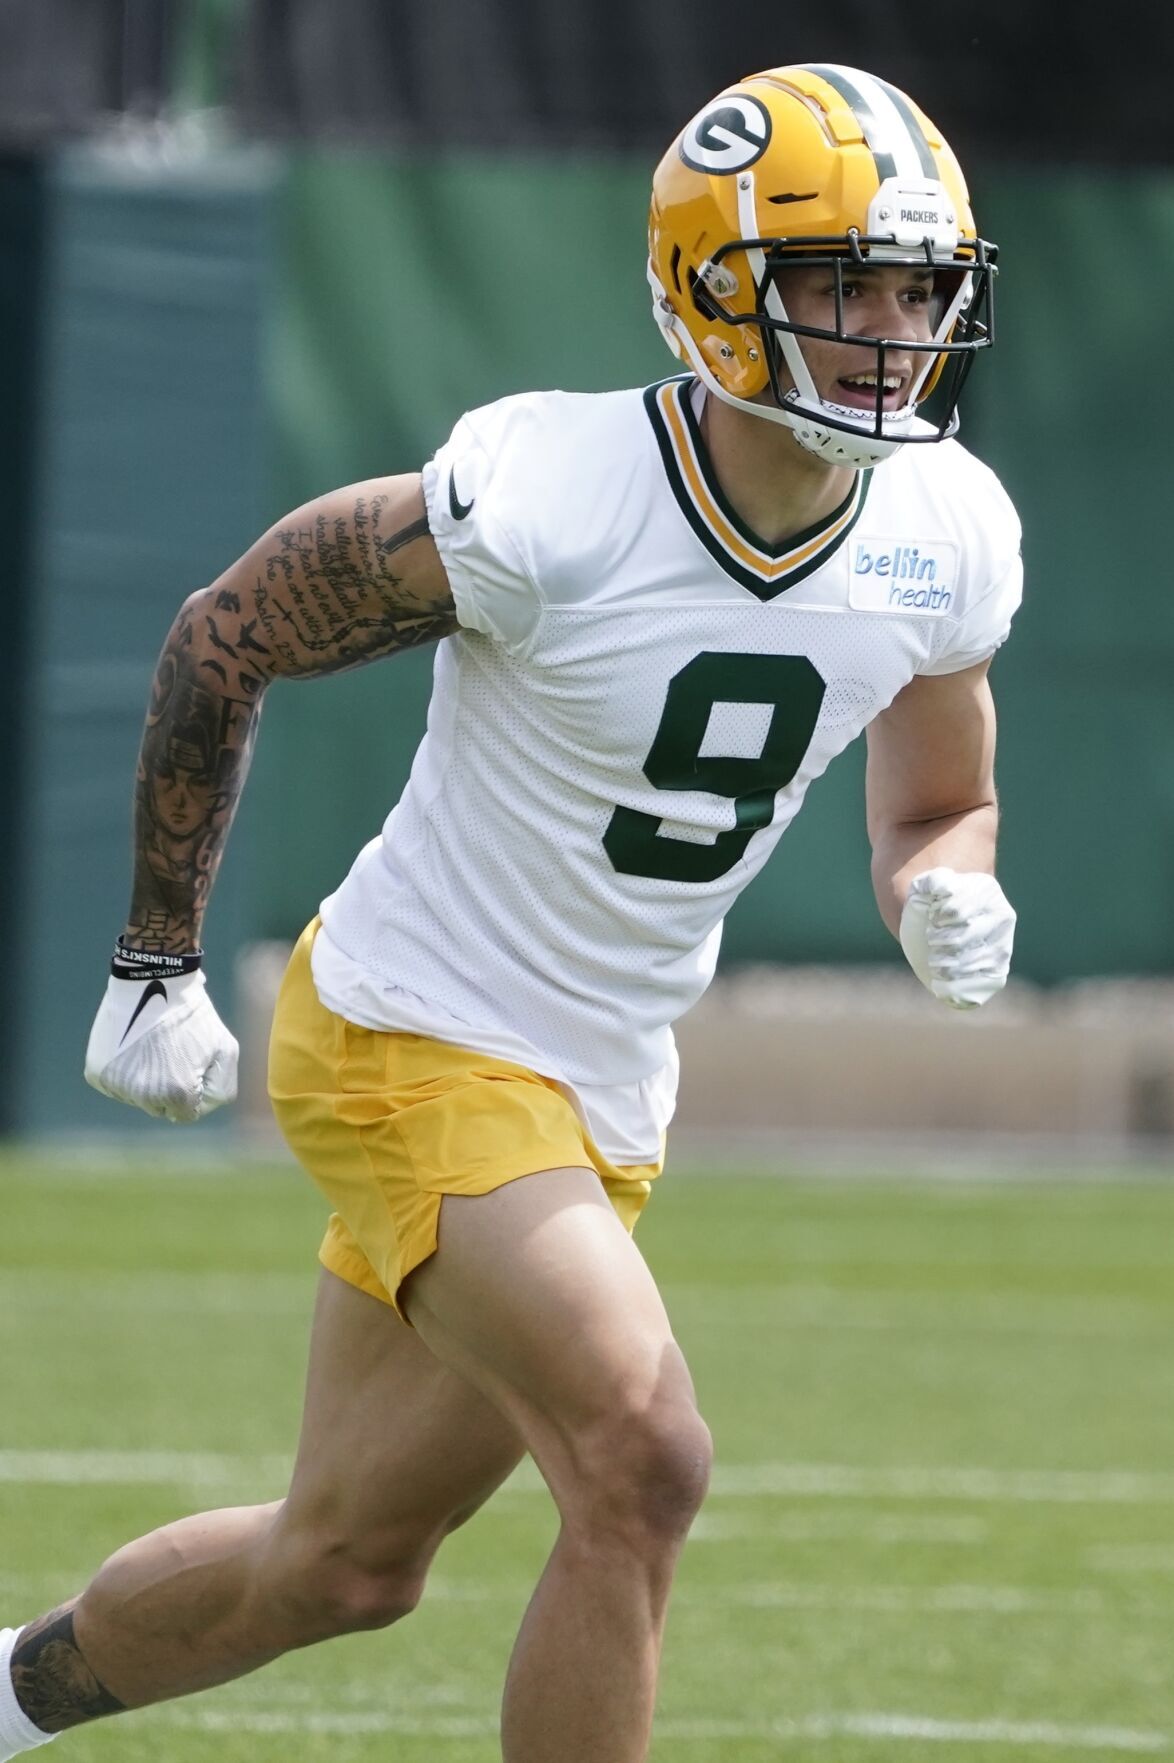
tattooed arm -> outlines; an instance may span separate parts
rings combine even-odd
[[[458,627],[449,584],[429,532],[418,474],[350,486],[307,504],[269,532],[216,582],[187,599],[172,626],[157,667],[137,768],[132,901],[124,943],[181,955],[198,947],[203,916],[249,764],[265,689],[276,678],[308,678],[341,671],[452,633]]]

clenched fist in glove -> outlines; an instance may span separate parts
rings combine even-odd
[[[238,1045],[209,1000],[198,955],[175,956],[124,948],[120,941],[111,964],[111,977],[90,1034],[83,1073],[87,1082],[101,1093],[173,1122],[194,1121],[235,1097]]]
[[[916,876],[910,884],[899,927],[900,944],[915,975],[935,997],[961,1010],[982,1005],[1004,987],[1008,976],[1017,917],[994,877],[986,873],[959,873],[941,866]]]

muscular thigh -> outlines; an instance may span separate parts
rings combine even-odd
[[[499,1487],[523,1454],[523,1445],[512,1423],[458,1371],[441,1363],[413,1330],[387,1306],[326,1271],[321,1277],[312,1333],[303,1424],[291,1486],[283,1517],[284,1525],[330,1535],[339,1549],[361,1553],[364,1566],[378,1570],[381,1558],[402,1560],[405,1547],[425,1553]]]
[[[611,1207],[597,1178],[585,1168],[563,1168],[535,1174],[480,1197],[446,1196],[441,1211],[438,1252],[412,1275],[402,1292],[406,1312],[419,1335],[437,1355],[485,1393],[496,1409],[514,1423],[556,1494],[582,1477],[584,1440],[615,1435],[616,1422],[632,1416],[652,1429],[697,1436],[693,1385],[648,1266]]]

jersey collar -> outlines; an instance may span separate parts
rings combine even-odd
[[[696,381],[685,374],[646,388],[644,399],[671,489],[686,519],[704,546],[727,574],[762,600],[772,599],[821,567],[842,544],[862,512],[871,482],[871,468],[858,472],[848,496],[829,516],[777,547],[770,547],[747,527],[726,500],[714,474],[693,409],[692,394]]]

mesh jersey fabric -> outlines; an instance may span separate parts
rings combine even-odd
[[[1005,638],[1021,592],[1018,519],[995,476],[956,442],[907,449],[856,481],[848,504],[777,559],[741,528],[710,475],[690,412],[694,387],[683,378],[645,392],[523,394],[465,415],[423,473],[429,523],[451,582],[461,630],[438,645],[427,728],[402,797],[339,888],[323,903],[313,971],[324,1003],[365,1026],[410,1029],[521,1061],[584,1094],[625,1091],[646,1152],[651,1094],[662,1131],[676,1090],[672,1022],[698,998],[714,973],[723,916],[797,814],[809,785],[916,674],[953,672],[989,656]]]

